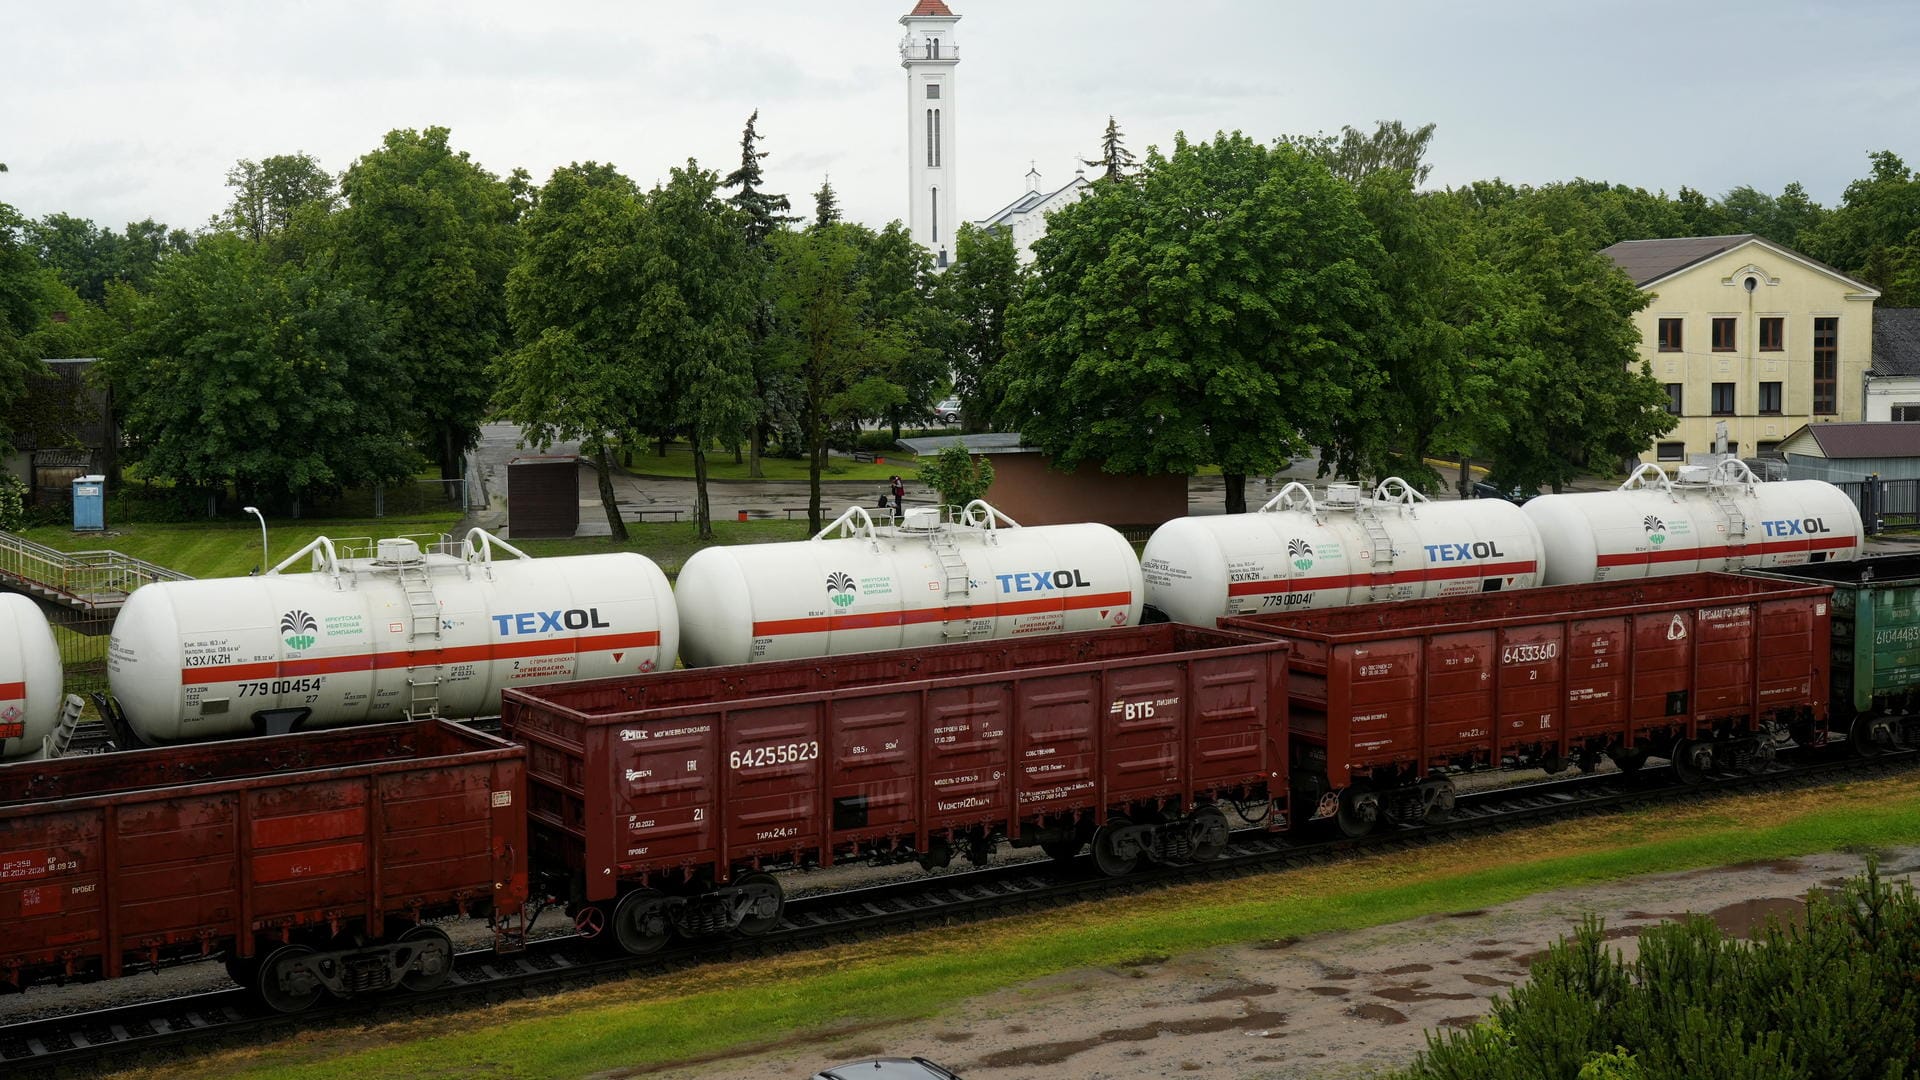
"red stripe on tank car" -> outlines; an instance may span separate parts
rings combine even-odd
[[[661,640],[658,630],[604,635],[562,640],[555,639],[514,641],[444,648],[366,653],[184,668],[181,673],[182,686],[389,669],[429,665],[571,655],[592,652],[657,646]]]
[[[1228,596],[1261,595],[1404,583],[1509,576],[1536,573],[1537,561],[1523,560],[1503,563],[1467,564],[1446,564],[1418,569],[1398,570],[1382,574],[1360,573],[1229,583]]]
[[[1858,540],[1851,536],[1833,536],[1799,540],[1789,540],[1737,545],[1722,545],[1694,548],[1665,548],[1644,552],[1615,553],[1598,556],[1595,564],[1600,567],[1659,564],[1708,559],[1722,559],[1738,555],[1750,556],[1791,552],[1844,549],[1856,546]]]
[[[776,636],[907,625],[963,619],[992,618],[1056,611],[1071,611],[1105,607],[1131,607],[1134,597],[1129,591],[1068,597],[953,606],[762,621],[754,623],[752,633],[757,637]]]
[[[24,700],[26,693],[25,682],[0,682],[0,700]]]

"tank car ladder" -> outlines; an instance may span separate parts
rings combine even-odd
[[[1725,523],[1728,551],[1727,556],[1728,570],[1739,569],[1744,558],[1744,547],[1747,535],[1747,521],[1737,502],[1724,486],[1715,483],[1709,490],[1709,497],[1720,512]]]
[[[437,716],[440,705],[438,691],[442,681],[441,664],[416,664],[412,662],[418,645],[428,640],[438,644],[442,637],[440,610],[428,571],[422,565],[401,566],[397,574],[409,607],[408,638],[411,647],[407,681],[409,692],[407,715],[409,719],[422,719]]]
[[[944,613],[947,617],[942,622],[942,635],[945,640],[969,638],[969,620],[959,620],[962,628],[956,632],[954,628],[955,619],[951,617],[954,604],[968,605],[971,597],[971,582],[968,565],[959,551],[951,535],[943,531],[929,536],[929,543],[940,566],[944,581]]]
[[[1394,560],[1397,553],[1393,546],[1391,537],[1376,513],[1369,510],[1362,510],[1357,516],[1370,541],[1372,547],[1370,565],[1373,578],[1369,588],[1369,600],[1383,600],[1381,589],[1392,589],[1391,577],[1394,571]]]

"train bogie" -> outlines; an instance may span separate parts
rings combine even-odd
[[[1734,575],[1700,574],[1637,582],[1592,584],[1459,599],[1222,620],[1225,629],[1278,636],[1290,642],[1292,796],[1296,805],[1360,833],[1382,820],[1418,822],[1450,807],[1453,773],[1532,764],[1556,773],[1571,761],[1592,766],[1603,752],[1629,770],[1650,754],[1671,759],[1684,775],[1717,764],[1763,766],[1781,745],[1822,740],[1827,719],[1830,589]]]
[[[675,673],[508,692],[502,717],[506,733],[529,747],[534,848],[550,869],[566,876],[582,928],[607,927],[646,946],[669,927],[682,933],[771,927],[778,914],[779,888],[764,869],[910,859],[942,866],[957,854],[983,862],[999,842],[1040,846],[1057,857],[1071,857],[1091,841],[1099,867],[1120,873],[1145,856],[1178,861],[1217,854],[1226,839],[1218,802],[1270,805],[1283,812],[1284,644],[1172,623],[1100,632]]]
[[[1892,749],[1920,747],[1920,555],[1899,554],[1842,562],[1832,562],[1769,570],[1763,576],[1834,588],[1831,660],[1834,728],[1845,733],[1857,753],[1870,754]]]

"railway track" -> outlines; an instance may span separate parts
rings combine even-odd
[[[0,1071],[11,1077],[85,1075],[212,1048],[223,1043],[264,1041],[321,1026],[422,1015],[577,987],[593,982],[785,953],[858,938],[1026,911],[1205,880],[1221,880],[1328,862],[1353,854],[1402,850],[1463,836],[1491,833],[1626,808],[1714,799],[1732,793],[1794,789],[1917,769],[1920,753],[1907,752],[1867,759],[1841,758],[1755,775],[1717,775],[1698,785],[1682,784],[1665,768],[1552,779],[1462,794],[1444,825],[1389,830],[1360,840],[1342,838],[1302,842],[1254,831],[1237,834],[1224,856],[1204,864],[1147,868],[1121,879],[1099,875],[1085,854],[1070,866],[1039,860],[797,898],[789,901],[782,926],[762,937],[686,941],[647,957],[611,956],[572,935],[533,941],[524,953],[502,956],[485,949],[461,953],[451,982],[431,993],[373,996],[295,1015],[267,1014],[247,992],[235,988],[0,1025]]]

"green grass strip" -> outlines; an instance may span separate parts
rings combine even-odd
[[[193,1077],[273,1077],[277,1080],[362,1080],[367,1076],[559,1078],[695,1058],[809,1032],[926,1018],[970,997],[1066,970],[1114,965],[1242,942],[1361,928],[1509,902],[1536,893],[1639,875],[1840,850],[1871,850],[1920,843],[1920,793],[1862,807],[1858,802],[1808,812],[1755,831],[1729,816],[1713,824],[1663,821],[1669,812],[1647,811],[1612,820],[1617,835],[1645,835],[1645,840],[1423,880],[1303,896],[1291,894],[1286,874],[1244,880],[1231,901],[1196,901],[1177,889],[1119,912],[1097,903],[1051,915],[902,938],[897,952],[807,975],[763,978],[751,963],[712,970],[712,989],[671,998],[650,995],[645,981],[633,983],[633,1002],[585,1005],[568,1012],[535,1008],[538,1017],[360,1051],[333,1046],[325,1034],[302,1044],[263,1048],[245,1062],[201,1061],[190,1070]],[[1438,850],[1498,859],[1507,838],[1482,838]],[[1379,879],[1379,871],[1362,861],[1346,868],[1354,877]]]

